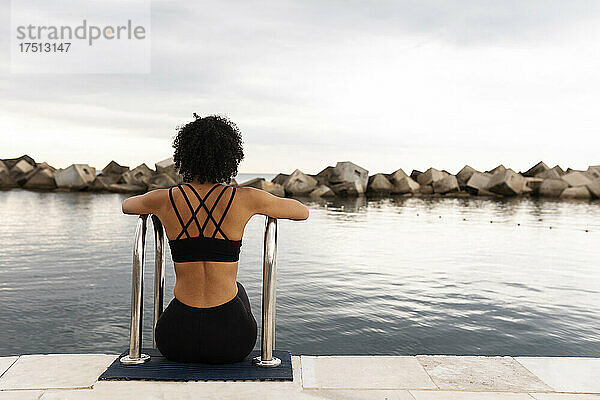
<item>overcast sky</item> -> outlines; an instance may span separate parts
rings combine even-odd
[[[216,113],[228,115],[242,130],[246,156],[240,167],[241,172],[291,172],[295,167],[312,174],[337,161],[352,160],[373,173],[433,166],[455,172],[467,163],[478,169],[489,169],[500,163],[522,171],[541,159],[552,165],[581,168],[600,163],[600,0],[428,1],[279,0],[266,2],[228,1],[152,1],[151,74],[91,75],[26,75],[9,73],[8,57],[0,56],[0,158],[15,157],[25,153],[58,167],[85,162],[100,169],[111,160],[133,167],[144,161],[149,165],[172,155],[171,143],[177,125],[191,120],[192,112],[204,115]],[[10,2],[0,0],[3,31],[0,45],[6,55],[9,48]]]

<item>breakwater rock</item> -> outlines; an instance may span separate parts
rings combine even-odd
[[[45,163],[37,163],[32,157],[25,155],[17,158],[0,160],[0,188],[14,188],[19,187],[36,190],[73,191],[90,191],[128,193],[141,193],[160,188],[167,188],[183,182],[182,176],[175,170],[172,158],[157,162],[154,170],[144,164],[139,165],[131,170],[128,166],[123,166],[114,161],[105,166],[99,174],[95,168],[85,164],[73,164],[65,168],[55,168]]]
[[[376,173],[372,175],[365,169],[349,161],[344,161],[332,166],[328,166],[314,176],[297,169],[290,174],[280,173],[269,182],[261,177],[237,184],[234,179],[230,184],[242,187],[255,187],[281,197],[290,196],[316,199],[336,197],[417,196],[450,197],[485,196],[494,197],[533,196],[562,199],[600,199],[600,166],[591,166],[586,170],[563,169],[559,166],[551,167],[540,161],[525,172],[517,172],[502,165],[488,171],[479,171],[467,165],[455,174],[432,167],[423,172],[414,169],[409,175],[400,169],[390,173]],[[65,168],[55,168],[44,162],[38,163],[29,155],[10,159],[0,159],[0,189],[19,188],[50,191],[88,191],[130,193],[141,193],[151,190],[170,187],[184,182],[175,167],[172,157],[155,163],[153,170],[144,163],[132,169],[112,161],[98,173],[95,168],[85,164],[73,164]]]

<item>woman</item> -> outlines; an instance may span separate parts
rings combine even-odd
[[[121,205],[125,214],[155,214],[163,223],[173,259],[176,276],[174,297],[157,322],[155,336],[158,349],[168,359],[181,362],[230,363],[244,359],[255,346],[257,335],[257,327],[245,289],[237,280],[238,258],[245,225],[253,215],[258,214],[280,219],[305,220],[309,215],[308,208],[297,200],[277,197],[265,191],[249,187],[236,188],[227,184],[237,173],[238,164],[243,158],[241,134],[235,124],[222,116],[197,117],[194,113],[195,120],[179,128],[173,143],[175,166],[183,177],[184,183],[168,189],[160,189],[126,199]]]

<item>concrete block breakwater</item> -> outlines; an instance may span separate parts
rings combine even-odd
[[[317,174],[307,174],[297,169],[290,174],[280,173],[270,181],[260,178],[240,183],[233,180],[229,183],[240,187],[255,187],[279,196],[320,198],[367,196],[404,196],[461,197],[478,196],[499,197],[536,196],[550,198],[587,200],[600,198],[600,166],[591,166],[586,170],[563,169],[558,166],[551,168],[543,162],[538,163],[525,172],[517,172],[502,165],[488,171],[479,171],[467,165],[455,174],[433,168],[422,171],[413,170],[409,175],[402,168],[390,173],[377,173],[369,176],[369,171],[349,161],[344,161],[325,168]],[[153,170],[144,163],[132,169],[112,161],[98,173],[95,168],[85,164],[73,164],[65,168],[55,168],[44,162],[39,163],[27,155],[10,159],[0,159],[0,189],[18,188],[54,191],[87,191],[133,193],[141,193],[155,189],[166,188],[182,183],[183,179],[176,169],[172,157],[158,162]]]

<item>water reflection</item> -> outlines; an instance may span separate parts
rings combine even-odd
[[[363,196],[343,198],[334,198],[314,199],[303,197],[296,197],[296,199],[309,206],[320,206],[336,212],[356,213],[357,212],[364,211],[364,209],[368,204],[367,197],[363,195]]]
[[[600,334],[597,329],[597,317],[600,313],[600,271],[595,264],[600,255],[600,211],[599,202],[562,202],[531,199],[502,200],[471,198],[395,198],[330,199],[319,201],[303,199],[311,208],[311,219],[302,222],[280,221],[277,346],[297,354],[487,354],[600,356]],[[14,190],[0,193],[0,210],[4,218],[0,228],[0,319],[0,355],[52,352],[120,352],[127,347],[132,244],[136,217],[122,214],[120,206],[126,194],[44,193]],[[261,262],[263,218],[253,218],[246,228],[238,278],[247,287],[254,313],[260,315]],[[167,247],[167,302],[172,296],[174,276]],[[145,312],[145,343],[150,341],[151,312]],[[145,310],[151,310],[152,285],[146,285]],[[148,250],[153,247],[153,235],[147,234]],[[146,282],[152,282],[151,268],[146,268]],[[151,250],[146,255],[151,267]]]

